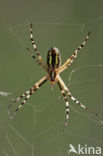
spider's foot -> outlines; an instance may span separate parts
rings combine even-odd
[[[10,116],[10,119],[14,119],[13,118],[15,114],[16,113],[12,113]]]
[[[31,29],[33,25],[31,22],[30,26],[31,24]]]
[[[8,106],[7,109],[11,108],[13,105],[13,104],[17,102],[17,100],[13,99],[12,101],[13,103]]]
[[[67,122],[66,122],[63,128],[63,132],[66,130],[67,126]]]
[[[65,132],[67,127],[68,126],[64,126],[63,128],[63,132]]]
[[[88,34],[89,36],[91,33],[91,29]]]

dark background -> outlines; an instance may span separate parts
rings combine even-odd
[[[76,104],[69,99],[70,106],[70,117],[68,126],[65,132],[61,131],[64,125],[65,113],[65,103],[63,99],[60,99],[60,92],[58,87],[56,84],[52,92],[49,81],[35,93],[15,116],[11,121],[6,109],[8,105],[12,103],[12,99],[16,98],[27,90],[41,78],[46,74],[33,60],[26,50],[27,47],[31,49],[34,53],[30,40],[29,30],[31,21],[33,24],[33,33],[35,36],[35,40],[41,54],[45,62],[48,49],[52,46],[55,46],[60,49],[62,60],[62,64],[83,41],[89,30],[93,31],[92,32],[87,44],[82,50],[73,64],[65,71],[61,75],[64,81],[69,88],[73,96],[75,97],[84,104],[100,114],[100,119],[103,119],[103,0],[52,0],[29,0],[0,0],[0,92],[12,93],[7,96],[8,97],[0,95],[0,156],[68,156],[69,144],[72,144],[77,149],[78,144],[90,146],[94,147],[99,146],[103,148],[103,126],[97,118],[76,105]],[[10,109],[10,114],[15,110],[19,103]],[[77,154],[70,153],[72,156]],[[75,69],[75,73],[71,71]],[[69,82],[70,77],[71,77],[71,81]]]

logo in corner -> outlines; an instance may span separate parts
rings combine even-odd
[[[69,149],[68,154],[70,154],[72,152],[78,154],[78,153],[72,144],[68,145],[70,146],[70,151]]]
[[[90,147],[86,145],[82,146],[79,144],[78,145],[76,149],[72,144],[69,144],[70,148],[68,152],[68,154],[72,153],[79,154],[85,154],[83,155],[87,154],[85,155],[89,154],[87,155],[92,154],[100,155],[102,152],[101,147],[97,146],[99,147]]]

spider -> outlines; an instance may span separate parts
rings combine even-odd
[[[66,105],[65,104],[66,110],[66,114],[64,126],[64,131],[67,126],[68,121],[69,117],[69,104],[68,100],[67,95],[78,105],[89,112],[91,112],[93,114],[97,115],[97,113],[91,110],[87,107],[85,106],[81,103],[75,98],[74,98],[69,90],[63,81],[60,76],[61,71],[62,72],[71,65],[76,58],[79,51],[83,48],[87,41],[89,37],[91,32],[89,32],[85,39],[82,43],[73,53],[66,61],[62,66],[61,63],[61,58],[59,49],[55,47],[53,47],[48,50],[47,57],[47,66],[44,62],[42,58],[34,41],[34,39],[32,31],[32,24],[31,22],[30,31],[30,39],[32,43],[34,49],[37,56],[37,59],[34,55],[27,47],[27,50],[32,57],[38,65],[42,67],[47,73],[47,75],[42,78],[33,86],[27,91],[19,96],[17,99],[15,99],[13,103],[8,106],[8,108],[12,107],[15,103],[19,102],[23,97],[24,99],[21,103],[11,115],[10,118],[12,118],[16,113],[27,101],[31,96],[33,94],[48,80],[50,81],[52,87],[52,89],[54,85],[57,81],[57,83],[61,91],[61,93],[64,98]]]

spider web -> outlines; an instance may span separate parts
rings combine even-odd
[[[0,104],[0,156],[19,156],[23,155],[38,156],[50,155],[61,156],[68,156],[69,146],[71,144],[77,147],[78,144],[91,146],[95,147],[100,146],[102,149],[102,156],[103,154],[103,137],[102,133],[103,129],[103,107],[102,103],[103,81],[103,64],[102,53],[103,49],[102,42],[103,23],[102,2],[92,1],[95,3],[91,14],[91,8],[92,4],[88,1],[83,4],[81,0],[77,2],[71,1],[57,1],[31,2],[29,6],[26,2],[23,15],[25,17],[22,21],[17,9],[14,11],[10,4],[4,5],[4,12],[11,9],[11,13],[17,14],[13,24],[9,23],[9,21],[0,28],[1,48],[0,59],[1,65]],[[33,52],[29,37],[29,29],[31,21],[33,24],[33,34],[35,34],[36,43],[44,60],[46,61],[46,53],[50,47],[54,45],[58,47],[61,52],[62,62],[64,62],[73,52],[81,42],[82,42],[89,30],[93,30],[91,36],[88,42],[84,48],[79,54],[74,63],[65,71],[61,75],[62,78],[71,91],[72,95],[85,105],[98,113],[99,113],[99,119],[79,107],[69,99],[70,107],[70,117],[68,126],[65,132],[62,131],[65,117],[65,102],[60,93],[59,88],[55,85],[53,92],[48,82],[34,95],[28,101],[11,121],[8,114],[14,111],[18,104],[11,108],[9,113],[6,109],[13,99],[17,97],[28,89],[46,73],[40,69],[25,50],[28,46]],[[88,5],[88,11],[84,10]],[[23,7],[24,2],[20,5]]]

